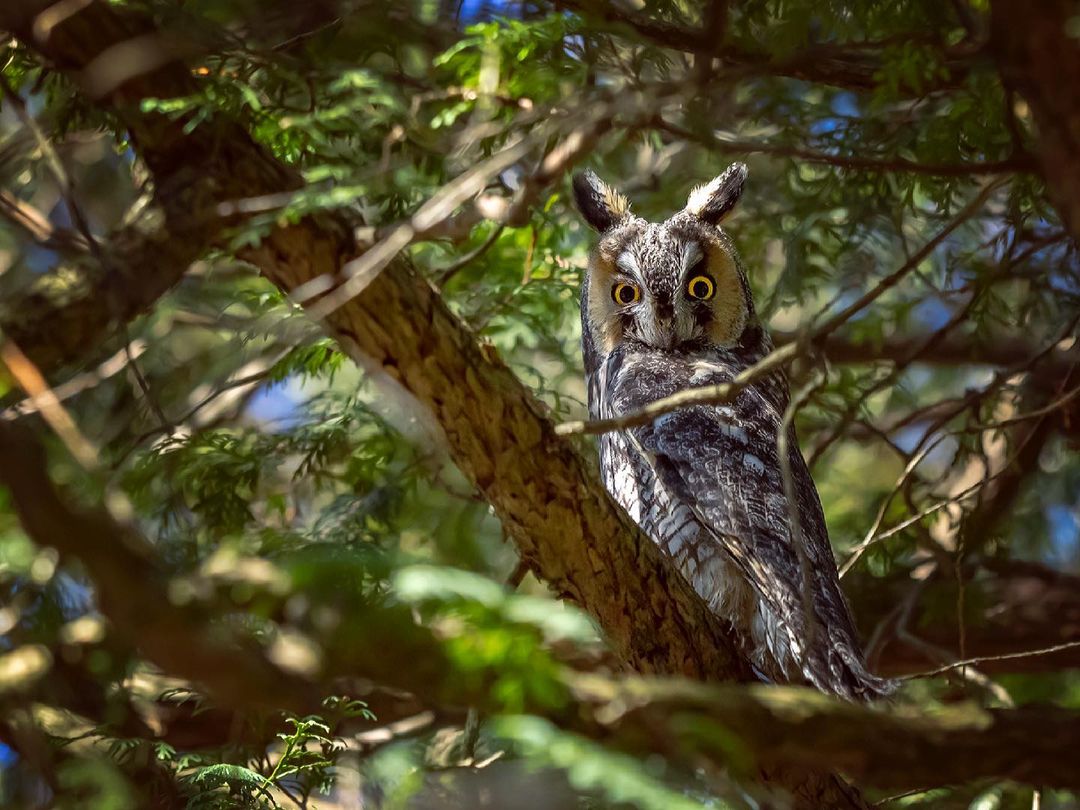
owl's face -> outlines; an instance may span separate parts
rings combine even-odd
[[[662,223],[650,223],[630,213],[628,201],[589,171],[574,178],[575,200],[585,219],[602,235],[591,259],[582,298],[584,328],[596,351],[606,354],[625,341],[635,341],[657,349],[670,350],[734,345],[744,331],[752,312],[749,290],[729,239],[718,224],[737,201],[747,174],[744,165],[735,164],[719,177],[691,194],[686,208]]]

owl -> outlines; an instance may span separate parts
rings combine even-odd
[[[777,371],[742,390],[730,403],[697,405],[665,414],[643,426],[600,436],[601,471],[606,488],[634,520],[673,560],[700,596],[732,626],[748,660],[766,681],[805,683],[847,699],[869,699],[890,691],[890,684],[867,671],[849,607],[841,591],[820,500],[791,426],[786,441],[794,504],[787,499],[778,443],[790,397],[786,376]],[[719,225],[741,197],[747,174],[746,166],[736,163],[711,182],[692,191],[685,208],[660,224],[632,215],[627,199],[588,170],[573,179],[574,200],[583,217],[599,234],[581,290],[582,339],[590,415],[594,418],[618,417],[682,390],[725,383],[772,351],[771,339],[756,317],[751,291],[733,244]]]

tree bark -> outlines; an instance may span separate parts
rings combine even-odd
[[[1075,240],[1080,240],[1080,93],[1075,92],[1080,83],[1080,42],[1070,30],[1076,19],[1076,4],[1070,0],[1041,0],[1035,4],[1014,0],[993,0],[991,7],[991,46],[1005,85],[1021,95],[1028,105],[1037,128],[1039,158],[1050,197],[1057,208],[1063,223]]]

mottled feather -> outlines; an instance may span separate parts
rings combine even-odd
[[[889,692],[890,684],[867,671],[849,608],[841,591],[820,500],[791,428],[787,442],[795,503],[788,505],[777,443],[790,397],[786,378],[778,372],[745,388],[730,403],[695,406],[669,413],[642,427],[600,437],[601,470],[607,488],[645,532],[666,551],[709,606],[732,624],[750,661],[770,681],[808,682],[821,690],[850,698],[868,698]],[[718,178],[693,192],[686,209],[659,225],[629,215],[624,197],[609,205],[616,192],[593,175],[575,183],[579,206],[602,236],[582,289],[583,344],[591,415],[606,418],[632,413],[651,402],[683,390],[728,382],[771,351],[771,342],[755,316],[750,289],[729,238],[716,225],[738,200],[747,173],[738,163]],[[713,281],[716,296],[700,301],[691,295],[687,279],[704,274]],[[611,301],[612,284],[636,284],[642,295],[630,306]],[[791,510],[798,514],[798,532],[792,532]]]

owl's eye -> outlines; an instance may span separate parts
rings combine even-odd
[[[715,285],[712,279],[706,275],[697,275],[689,280],[687,287],[687,293],[693,298],[706,301],[712,298],[715,292]]]
[[[640,289],[631,283],[621,282],[614,285],[612,289],[612,297],[615,302],[620,305],[625,306],[635,303],[640,299]]]

